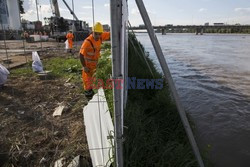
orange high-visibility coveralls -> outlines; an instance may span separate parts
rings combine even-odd
[[[67,40],[68,38],[69,49],[72,49],[73,47],[73,41],[74,37],[73,33],[71,33],[69,32],[66,36]]]
[[[97,41],[94,40],[93,34],[92,34],[87,38],[84,41],[81,47],[80,52],[81,56],[85,57],[84,58],[85,64],[86,66],[89,70],[89,72],[84,72],[86,71],[82,70],[82,74],[83,86],[85,90],[89,90],[92,89],[92,80],[91,82],[94,73],[95,73],[97,66],[98,60],[100,56],[100,52],[102,41],[107,40],[110,38],[110,32],[103,32],[99,40]]]

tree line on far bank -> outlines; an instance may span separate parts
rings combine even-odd
[[[237,27],[233,28],[208,28],[203,30],[203,33],[237,33],[250,34],[250,28],[240,28]],[[166,33],[196,33],[196,29],[192,28],[188,29],[172,29],[166,30]],[[161,30],[160,30],[155,31],[159,33],[163,32]]]

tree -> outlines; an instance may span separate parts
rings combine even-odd
[[[25,0],[18,0],[19,4],[20,14],[24,14],[25,12],[23,6],[23,1]]]

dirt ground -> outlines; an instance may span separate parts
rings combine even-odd
[[[91,162],[88,148],[83,119],[83,107],[89,102],[78,88],[82,87],[81,83],[71,84],[65,84],[65,80],[57,78],[42,80],[35,76],[21,76],[23,77],[10,76],[4,87],[0,89],[0,162],[0,166],[16,166],[20,167],[33,166],[53,166],[55,161],[64,157],[64,161],[67,165],[76,155],[82,155],[85,166],[91,166]],[[51,57],[65,54],[62,44],[61,47],[61,50],[52,50],[40,53],[44,55],[43,57]],[[56,107],[58,107],[60,103],[64,103],[65,108],[61,117],[53,117],[52,115]]]

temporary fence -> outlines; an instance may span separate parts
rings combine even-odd
[[[123,89],[113,89],[114,99],[114,131],[115,159],[115,165],[121,167],[123,166],[123,141],[124,143],[123,134],[123,126],[124,128],[123,120],[124,110],[126,107],[126,105],[128,94],[127,90],[128,66],[128,3],[126,0],[111,0],[110,6],[111,16],[111,37],[112,57],[113,71],[112,79],[117,80],[121,80],[123,83]],[[17,50],[11,41],[9,41],[9,37],[6,32],[7,32],[6,28],[2,24],[2,29],[0,32],[0,37],[3,37],[3,42],[1,42],[1,46],[0,58],[8,61],[17,54],[11,54],[11,52],[17,52],[25,57],[23,63],[28,63],[31,59],[31,52],[35,50],[45,54],[48,50],[57,52],[59,49],[60,51],[64,50],[64,43],[57,43],[57,45],[47,46],[48,43],[41,40],[41,33],[39,33],[40,39],[34,47],[34,43],[30,43],[26,41],[25,36],[25,30],[17,31],[15,36],[17,40],[19,36],[22,40],[16,41],[20,46]],[[204,165],[201,159],[195,142],[193,138],[189,128],[188,128],[187,132],[191,137],[191,142],[196,153],[197,158],[200,163],[200,167]],[[80,49],[81,45],[78,41],[74,45],[74,57],[78,57],[78,52]],[[105,149],[111,149],[103,145],[99,148],[89,148],[89,150],[98,150],[102,151]],[[93,19],[93,26],[95,22],[94,15],[94,1],[92,1]],[[185,128],[187,124],[184,112],[182,115],[182,119],[185,123],[184,122]],[[103,102],[97,101],[93,101],[90,103],[95,103],[98,105]],[[11,68],[11,64],[6,63],[7,68]],[[42,32],[42,28],[36,31]],[[77,34],[75,38],[79,38]],[[102,128],[100,125],[100,133]],[[112,83],[116,86],[117,83]],[[54,150],[55,153],[59,150]],[[15,93],[15,90],[12,91]],[[99,124],[101,125],[101,121]]]

